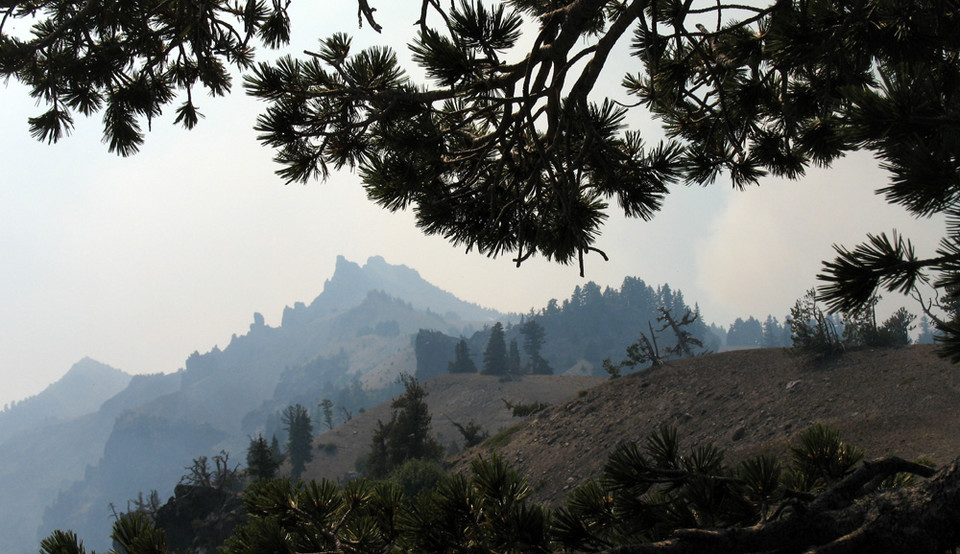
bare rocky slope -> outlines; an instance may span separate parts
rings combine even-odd
[[[476,374],[445,374],[422,383],[427,394],[426,400],[432,416],[432,428],[439,441],[446,447],[453,443],[462,444],[462,439],[453,422],[465,425],[472,420],[480,424],[492,434],[518,423],[522,419],[513,417],[503,400],[516,404],[527,404],[538,402],[553,404],[574,398],[578,393],[604,382],[600,377],[527,375],[514,380]],[[391,412],[390,401],[370,409],[315,439],[314,459],[305,469],[303,479],[318,479],[323,478],[342,480],[352,475],[357,458],[369,451],[373,431],[378,420],[389,421]],[[322,422],[314,422],[314,427],[323,426]]]
[[[788,445],[810,424],[824,423],[840,429],[845,441],[865,449],[867,459],[893,454],[909,459],[925,456],[942,466],[960,455],[960,369],[937,356],[933,346],[923,345],[894,349],[863,349],[826,361],[799,358],[782,349],[740,350],[669,362],[661,367],[612,380],[594,377],[524,376],[520,381],[502,381],[494,377],[477,375],[444,375],[425,382],[435,432],[445,445],[461,438],[450,420],[465,423],[474,418],[493,434],[503,433],[495,448],[488,443],[449,458],[454,471],[465,471],[473,458],[496,451],[530,480],[534,500],[557,506],[569,490],[584,480],[598,476],[609,454],[620,441],[641,441],[663,423],[676,426],[685,449],[711,441],[726,450],[729,465],[763,451],[786,457]],[[374,408],[316,439],[315,457],[303,477],[341,479],[353,472],[355,459],[367,451],[376,421],[389,419],[389,402]],[[501,399],[524,403],[539,401],[553,405],[527,419],[513,418]],[[333,443],[337,448],[324,449],[322,445]]]
[[[484,445],[458,455],[453,461],[455,469],[464,470],[472,458],[495,450],[530,480],[534,500],[556,505],[562,501],[567,491],[586,479],[598,476],[608,456],[620,441],[641,441],[663,423],[677,427],[684,449],[710,441],[727,450],[727,461],[731,464],[761,451],[785,456],[788,444],[807,426],[820,422],[840,429],[845,441],[863,448],[868,458],[895,454],[909,459],[925,456],[942,466],[960,455],[960,369],[937,356],[933,346],[925,345],[893,349],[868,349],[850,352],[826,362],[799,358],[782,349],[744,350],[673,361],[661,367],[609,381],[578,394],[574,399],[547,409],[517,425],[503,445],[494,449]]]

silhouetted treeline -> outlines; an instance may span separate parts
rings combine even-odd
[[[657,331],[663,325],[657,321],[660,306],[679,317],[688,311],[699,313],[699,307],[688,305],[682,292],[665,285],[653,288],[637,277],[626,277],[619,290],[609,287],[603,289],[593,281],[576,287],[570,297],[561,302],[553,299],[540,311],[532,310],[519,325],[507,323],[503,326],[505,344],[509,345],[514,341],[522,346],[531,341],[523,334],[524,324],[534,319],[542,330],[542,339],[538,338],[537,347],[540,360],[532,360],[526,348],[522,349],[520,365],[525,368],[550,366],[557,373],[562,373],[584,362],[583,372],[603,375],[602,360],[606,358],[620,359],[629,345],[635,342],[641,333],[649,333],[651,326]],[[416,339],[418,367],[417,378],[425,379],[447,371],[448,363],[454,361],[457,340],[436,331],[422,330]],[[487,348],[493,327],[488,327],[465,338],[477,368],[484,367],[483,355]],[[715,350],[722,344],[721,339],[711,333],[701,317],[692,325],[691,334],[704,343],[706,350]]]

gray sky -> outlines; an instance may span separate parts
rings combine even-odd
[[[313,300],[332,273],[337,254],[362,264],[372,254],[417,269],[424,278],[466,300],[504,311],[526,312],[554,298],[568,298],[574,286],[590,281],[618,288],[625,276],[636,276],[655,286],[665,282],[683,291],[688,302],[698,302],[706,321],[726,325],[738,316],[775,314],[781,320],[797,297],[814,284],[821,260],[832,256],[832,243],[855,245],[869,232],[899,230],[916,241],[921,252],[931,253],[943,231],[943,221],[915,220],[872,193],[887,179],[868,154],[852,155],[828,170],[815,170],[800,182],[769,181],[743,192],[733,192],[724,180],[709,188],[677,188],[653,223],[612,216],[597,245],[611,257],[610,262],[588,255],[585,279],[575,269],[534,259],[517,268],[507,258],[489,259],[419,234],[409,213],[389,214],[367,200],[356,176],[342,172],[323,184],[285,185],[273,172],[272,151],[258,145],[252,128],[260,105],[243,95],[238,81],[231,97],[197,101],[206,117],[193,132],[174,127],[169,113],[155,123],[140,154],[126,159],[110,155],[101,141],[100,118],[78,119],[75,134],[54,146],[37,143],[29,136],[26,118],[42,111],[16,82],[0,88],[0,405],[35,394],[85,355],[132,373],[176,371],[191,352],[226,345],[233,333],[245,333],[256,311],[264,314],[268,325],[278,325],[283,306]],[[357,29],[353,2],[304,3],[294,15],[294,52],[313,47],[315,39],[341,29],[356,34],[356,44],[391,43],[403,54],[415,14],[380,11],[386,35]],[[609,83],[618,83],[629,59],[621,58],[605,75]]]

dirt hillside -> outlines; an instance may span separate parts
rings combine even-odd
[[[574,398],[580,392],[602,383],[604,379],[597,377],[582,377],[528,375],[515,380],[502,380],[498,377],[473,374],[446,374],[422,383],[427,394],[426,400],[432,416],[432,428],[439,441],[446,447],[452,442],[462,444],[461,436],[452,422],[466,425],[471,419],[481,424],[491,435],[522,420],[513,416],[502,400],[525,404],[536,402],[554,404]],[[303,475],[305,479],[342,479],[354,472],[356,459],[369,451],[372,435],[378,420],[388,421],[390,417],[390,401],[370,409],[315,439],[314,459],[307,467]],[[323,448],[331,444],[336,447]]]
[[[815,362],[790,356],[782,349],[744,350],[675,361],[653,370],[608,381],[524,421],[510,434],[507,444],[496,449],[531,482],[535,500],[556,504],[562,502],[567,490],[586,479],[598,476],[608,455],[619,441],[641,440],[664,423],[677,426],[685,450],[700,443],[713,442],[726,450],[729,464],[761,451],[784,455],[786,446],[802,430],[817,421],[841,429],[845,441],[865,449],[867,459],[891,454],[911,458],[925,456],[942,465],[960,454],[960,369],[937,357],[931,345],[890,349],[875,349],[850,352],[827,362]],[[454,459],[456,469],[465,469],[470,458],[490,450],[479,447]]]
[[[893,454],[912,459],[923,455],[942,465],[960,455],[960,369],[937,357],[932,345],[890,349],[870,349],[850,352],[824,363],[795,357],[780,349],[741,350],[670,362],[662,367],[613,380],[594,377],[524,376],[520,381],[502,381],[496,377],[476,375],[444,375],[425,382],[435,432],[444,446],[461,439],[450,420],[465,424],[473,418],[492,434],[508,431],[496,450],[531,481],[535,500],[558,505],[568,490],[586,479],[598,476],[607,456],[620,441],[641,440],[662,424],[676,425],[685,449],[710,441],[727,450],[728,464],[763,451],[784,456],[787,445],[806,427],[819,421],[841,429],[845,441],[864,448],[867,458]],[[315,456],[303,477],[341,479],[352,474],[356,458],[368,451],[376,421],[390,418],[389,403],[381,404],[315,439]],[[529,419],[513,418],[501,399],[517,403],[545,402],[553,405]],[[454,470],[466,470],[471,459],[492,449],[481,447],[454,456],[451,461]]]

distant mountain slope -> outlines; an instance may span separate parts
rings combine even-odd
[[[819,422],[839,428],[845,441],[864,448],[867,458],[896,454],[910,460],[923,455],[942,465],[960,455],[960,370],[937,356],[932,345],[918,345],[896,349],[874,349],[849,352],[828,362],[814,363],[788,355],[784,349],[758,349],[715,354],[673,361],[662,367],[607,382],[566,403],[549,408],[522,423],[507,445],[497,450],[531,482],[534,500],[560,504],[569,488],[598,475],[609,454],[620,441],[642,441],[662,424],[676,425],[684,449],[711,441],[727,451],[728,464],[757,453],[768,452],[783,456],[787,444],[809,425]],[[466,469],[469,460],[486,451],[480,448],[463,454],[458,467]]]
[[[38,394],[16,403],[10,408],[0,413],[0,443],[20,432],[38,426],[72,418],[97,411],[102,403],[124,389],[132,378],[129,374],[89,358],[84,358],[72,366],[64,376]]]
[[[143,413],[197,423],[206,423],[242,439],[241,425],[246,414],[272,399],[283,372],[309,363],[317,358],[344,352],[348,359],[345,372],[315,374],[310,377],[316,382],[348,383],[354,376],[362,380],[369,373],[381,367],[381,363],[401,351],[409,352],[403,359],[412,359],[411,336],[421,328],[449,328],[449,322],[438,315],[417,310],[407,303],[379,292],[369,291],[358,305],[308,321],[286,324],[278,329],[254,324],[247,335],[235,337],[224,350],[215,349],[206,354],[190,356],[183,377],[183,386],[175,393],[161,397],[138,409]],[[416,366],[398,367],[392,375],[379,376],[376,383],[390,383],[402,370],[413,374]],[[232,449],[240,445],[227,443],[223,446]],[[378,325],[391,331],[377,331]]]
[[[224,433],[208,425],[149,416],[127,411],[117,419],[103,449],[103,456],[96,465],[88,468],[83,479],[63,488],[53,505],[44,510],[36,541],[57,529],[74,529],[88,546],[102,552],[108,550],[111,521],[111,503],[119,511],[127,511],[129,500],[137,497],[139,492],[149,496],[150,490],[157,490],[161,498],[167,498],[192,460],[207,452],[223,438]],[[142,483],[147,486],[131,488],[135,483]]]
[[[212,456],[223,448],[241,461],[250,435],[264,428],[266,420],[293,400],[314,408],[320,400],[317,392],[359,381],[370,389],[392,383],[400,372],[412,373],[416,370],[411,338],[423,327],[457,334],[470,317],[485,320],[500,314],[465,303],[427,283],[414,271],[403,266],[391,266],[380,258],[371,258],[363,268],[340,257],[336,271],[310,308],[302,306],[286,310],[281,327],[268,327],[260,314],[255,314],[247,334],[234,335],[227,347],[193,353],[175,376],[179,385],[176,390],[146,400],[126,413],[119,413],[111,403],[104,405],[117,420],[104,447],[102,459],[79,481],[69,486],[46,512],[42,533],[58,527],[73,528],[97,551],[106,547],[110,521],[102,517],[108,503],[124,506],[127,500],[155,488],[166,496],[193,457]],[[317,362],[339,355],[342,363],[328,364]]]
[[[54,502],[61,490],[67,489],[71,482],[83,479],[104,455],[104,449],[118,415],[161,395],[174,391],[179,387],[179,375],[138,375],[131,378],[126,388],[102,404],[98,412],[24,430],[0,442],[0,491],[0,553],[37,552],[37,530],[44,507]]]
[[[462,300],[422,279],[417,271],[406,266],[389,264],[380,256],[371,256],[363,267],[338,255],[334,276],[325,282],[323,292],[309,306],[299,303],[284,310],[283,323],[314,319],[355,306],[364,299],[370,290],[380,291],[409,303],[415,309],[423,311],[429,310],[451,320],[469,322],[490,322],[503,318],[504,314]]]

